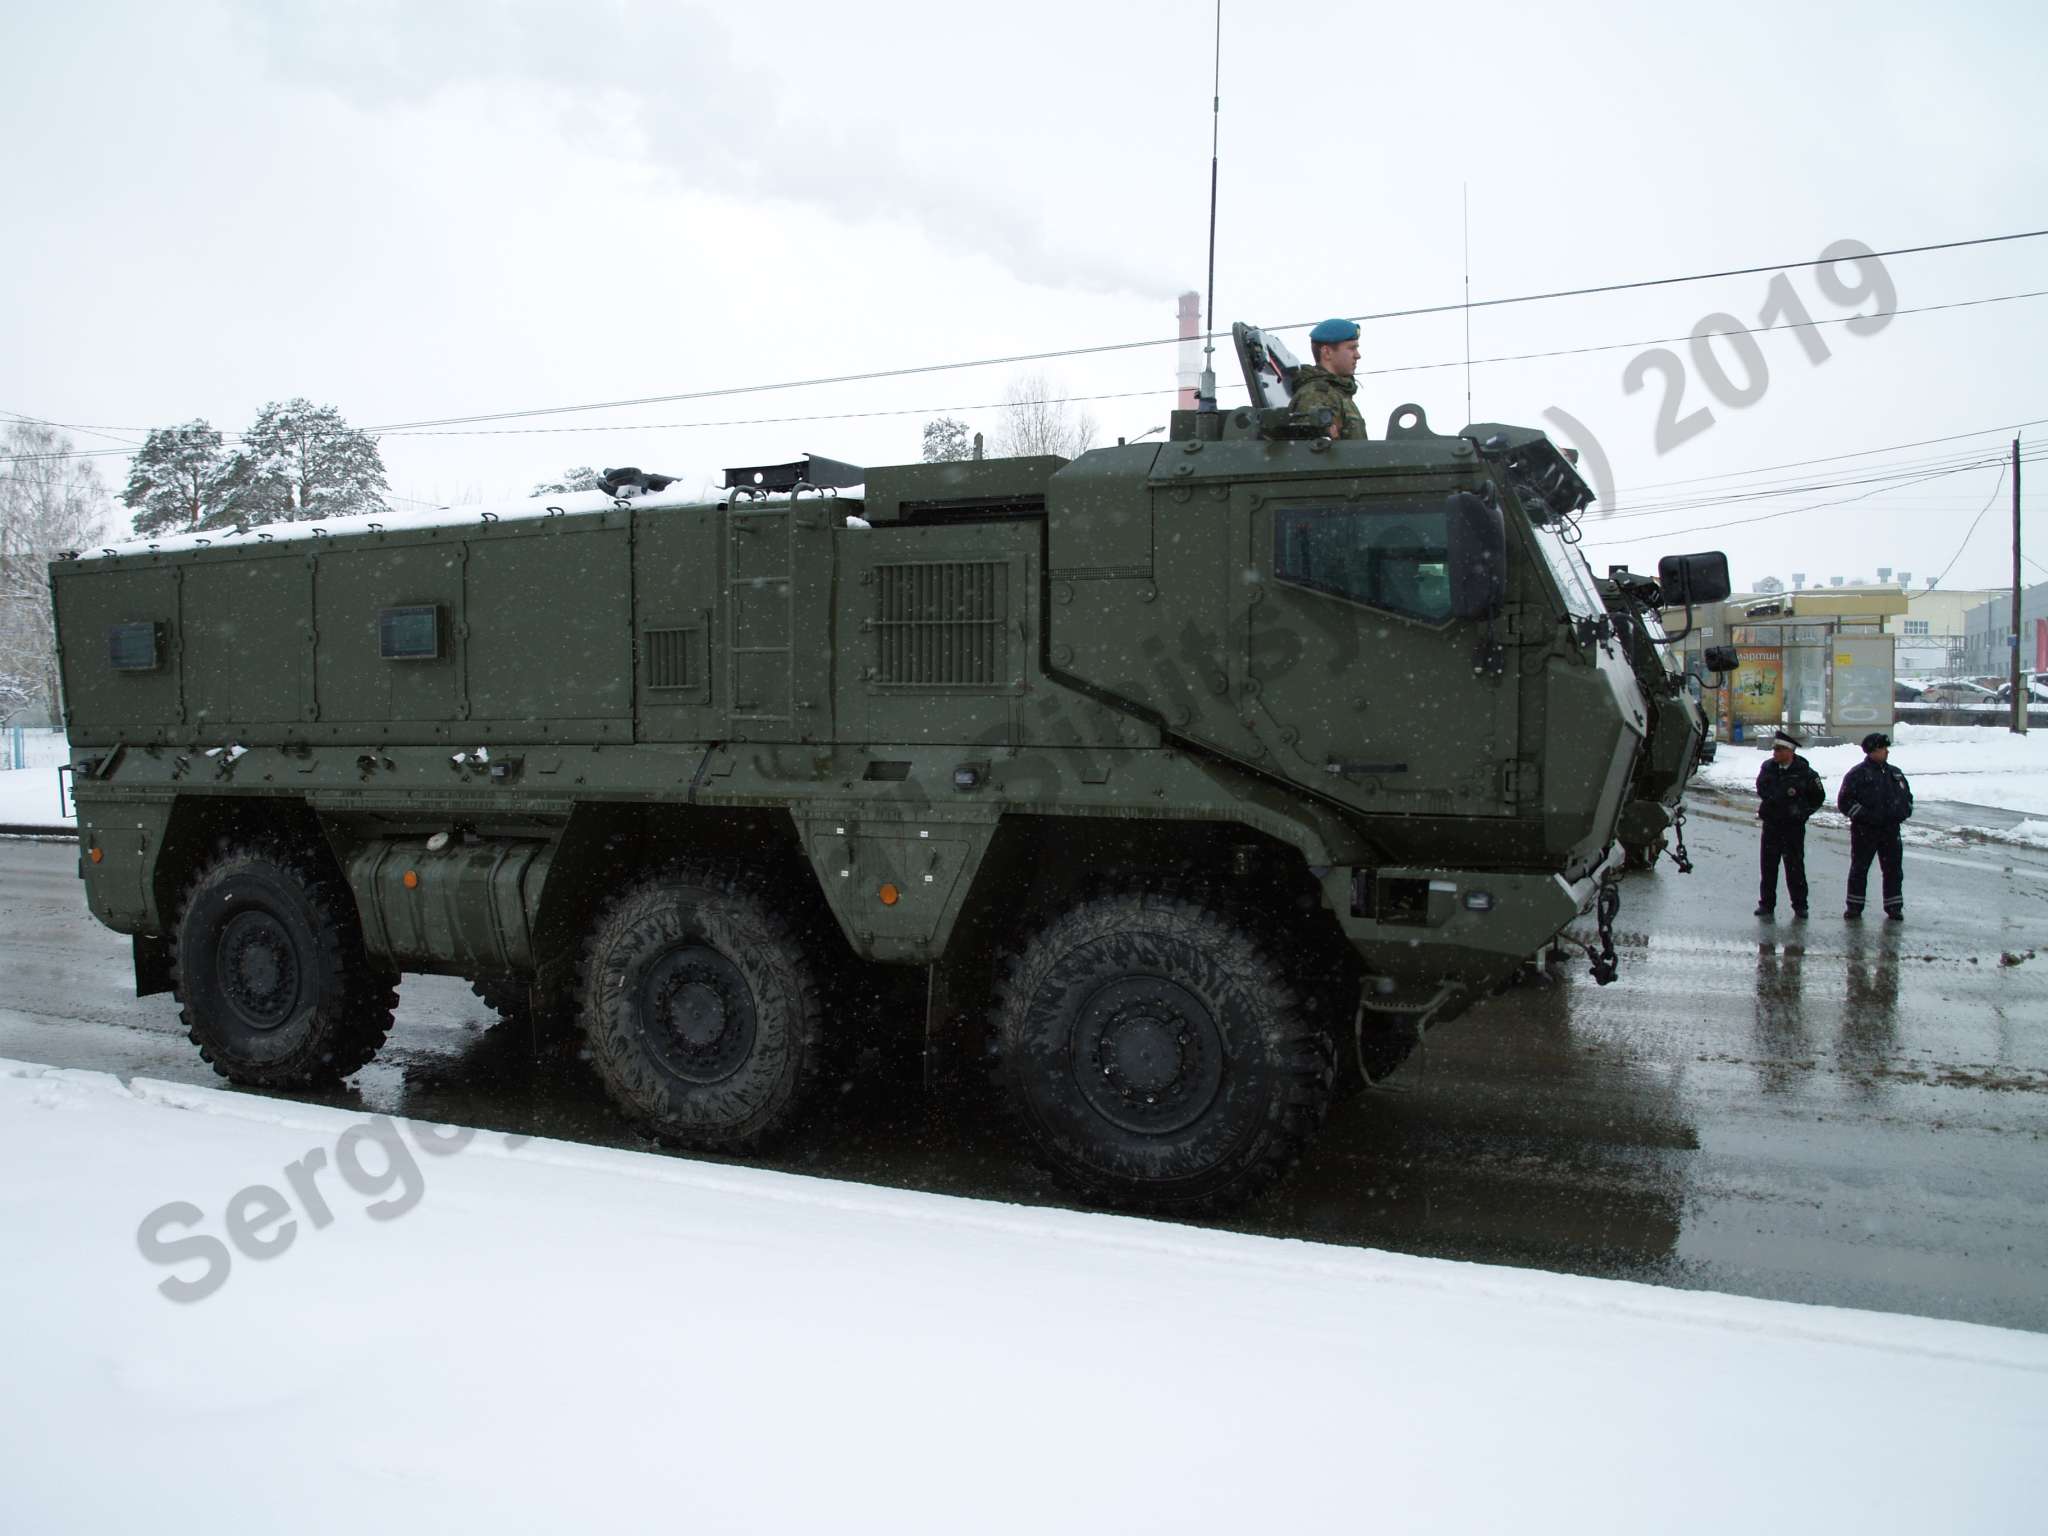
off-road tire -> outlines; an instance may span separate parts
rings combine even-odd
[[[1279,944],[1261,941],[1248,922],[1207,901],[1176,895],[1124,891],[1091,898],[1042,926],[1006,966],[998,985],[992,1021],[998,1090],[1041,1163],[1057,1181],[1090,1203],[1180,1213],[1221,1209],[1249,1199],[1292,1168],[1327,1114],[1332,1090],[1332,1041],[1290,981]]]
[[[474,995],[497,1014],[503,1024],[519,1027],[530,1026],[532,1015],[529,986],[517,977],[485,976],[470,979],[470,987]]]
[[[756,1148],[793,1123],[826,1069],[822,981],[802,928],[783,915],[780,904],[733,866],[681,868],[650,880],[615,902],[596,923],[582,960],[582,1020],[590,1061],[620,1110],[644,1133],[667,1144],[727,1150]]]
[[[189,1037],[218,1075],[243,1086],[297,1089],[333,1085],[361,1069],[374,1057],[392,1027],[398,977],[374,967],[365,950],[356,908],[347,887],[316,856],[277,844],[225,845],[187,886],[179,905],[172,955],[173,987]]]

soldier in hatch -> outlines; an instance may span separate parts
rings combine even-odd
[[[1310,331],[1311,363],[1296,370],[1292,406],[1296,411],[1331,410],[1335,416],[1330,432],[1331,438],[1365,440],[1368,436],[1366,424],[1355,403],[1356,383],[1354,378],[1360,354],[1358,325],[1350,321],[1332,318],[1318,324]]]

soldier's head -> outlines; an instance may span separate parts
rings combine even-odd
[[[1888,760],[1889,738],[1881,732],[1872,732],[1862,739],[1861,745],[1868,760],[1881,764]]]
[[[1355,374],[1360,354],[1358,325],[1348,320],[1332,318],[1318,324],[1310,331],[1311,362],[1339,377],[1349,378]]]

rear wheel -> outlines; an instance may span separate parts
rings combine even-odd
[[[994,1022],[1000,1088],[1044,1165],[1061,1182],[1092,1202],[1182,1212],[1218,1208],[1247,1199],[1292,1168],[1325,1115],[1331,1094],[1331,1040],[1303,1005],[1273,947],[1260,942],[1241,920],[1183,897],[1126,893],[1092,899],[1041,928],[1006,972],[998,992]]]
[[[802,937],[760,890],[726,869],[692,868],[659,877],[620,899],[598,923],[584,955],[583,1021],[592,1063],[616,1103],[644,1132],[666,1142],[724,1149],[756,1146],[792,1123],[823,1069],[822,986]]]
[[[345,887],[310,856],[274,846],[227,847],[189,886],[181,905],[174,959],[174,987],[190,1037],[216,1072],[238,1085],[299,1088],[337,1083],[370,1062],[391,1029],[398,977],[373,967],[364,948],[354,903]]]

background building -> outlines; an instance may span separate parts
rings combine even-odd
[[[2011,595],[2007,590],[1972,608],[1967,614],[1963,671],[1973,675],[1996,675],[2000,680],[2008,679],[2011,665]],[[2027,671],[2048,672],[2048,581],[2022,589],[2021,665]]]

